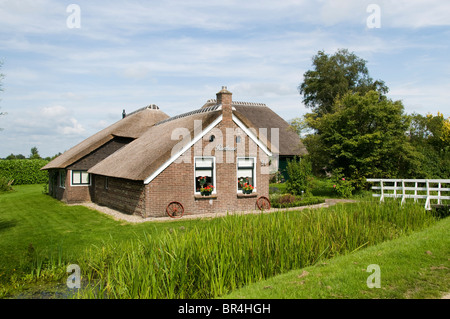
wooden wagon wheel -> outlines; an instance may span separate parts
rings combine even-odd
[[[175,201],[170,203],[169,203],[166,209],[167,214],[172,218],[181,218],[184,213],[184,209],[181,203]]]
[[[267,197],[263,196],[260,196],[257,200],[256,202],[258,209],[263,210],[269,210],[271,208],[270,201]]]

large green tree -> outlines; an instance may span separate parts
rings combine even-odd
[[[300,93],[303,97],[304,104],[311,109],[314,115],[319,117],[332,111],[334,100],[338,97],[350,92],[357,92],[363,94],[371,90],[375,90],[382,94],[386,94],[388,90],[383,81],[378,80],[374,81],[369,75],[366,65],[366,61],[351,53],[346,49],[339,49],[335,54],[331,55],[327,54],[323,51],[320,51],[313,57],[312,62],[313,69],[305,72],[303,81],[298,88]]]
[[[402,103],[385,98],[381,98],[380,93],[376,91],[369,91],[364,94],[348,92],[341,97],[336,99],[331,112],[323,115],[315,124],[320,132],[315,139],[328,160],[327,167],[330,171],[339,170],[346,176],[356,181],[361,180],[365,177],[407,177],[415,174],[420,166],[421,154],[416,151],[408,141],[405,133],[409,126],[409,117],[405,115]]]

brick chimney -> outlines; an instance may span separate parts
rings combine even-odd
[[[222,112],[223,120],[224,124],[232,125],[232,93],[228,91],[226,86],[222,86],[222,90],[220,91],[216,94],[217,98],[217,104],[221,104],[222,106]]]

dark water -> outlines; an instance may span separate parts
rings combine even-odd
[[[68,288],[66,284],[59,284],[51,286],[37,286],[32,288],[13,296],[12,296],[7,299],[72,299],[76,297],[78,289],[74,288]]]

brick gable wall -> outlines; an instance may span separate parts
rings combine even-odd
[[[187,151],[176,161],[169,166],[151,182],[146,186],[145,197],[146,217],[162,217],[167,216],[165,210],[168,204],[173,201],[180,202],[183,206],[186,214],[196,214],[231,211],[240,211],[256,209],[256,196],[268,196],[269,182],[268,170],[261,166],[261,159],[268,164],[268,156],[260,150],[254,142],[234,123],[221,121],[214,129]],[[194,156],[199,155],[197,150],[203,150],[203,155],[216,157],[216,194],[210,197],[204,197],[195,194],[194,163]],[[256,171],[257,193],[245,196],[237,194],[237,175],[236,156],[256,156]],[[214,146],[219,145],[237,148],[233,151],[217,151]],[[242,145],[236,145],[235,135],[240,135]],[[210,135],[216,135],[214,143],[209,142]],[[227,129],[232,131],[234,135],[226,135]]]

